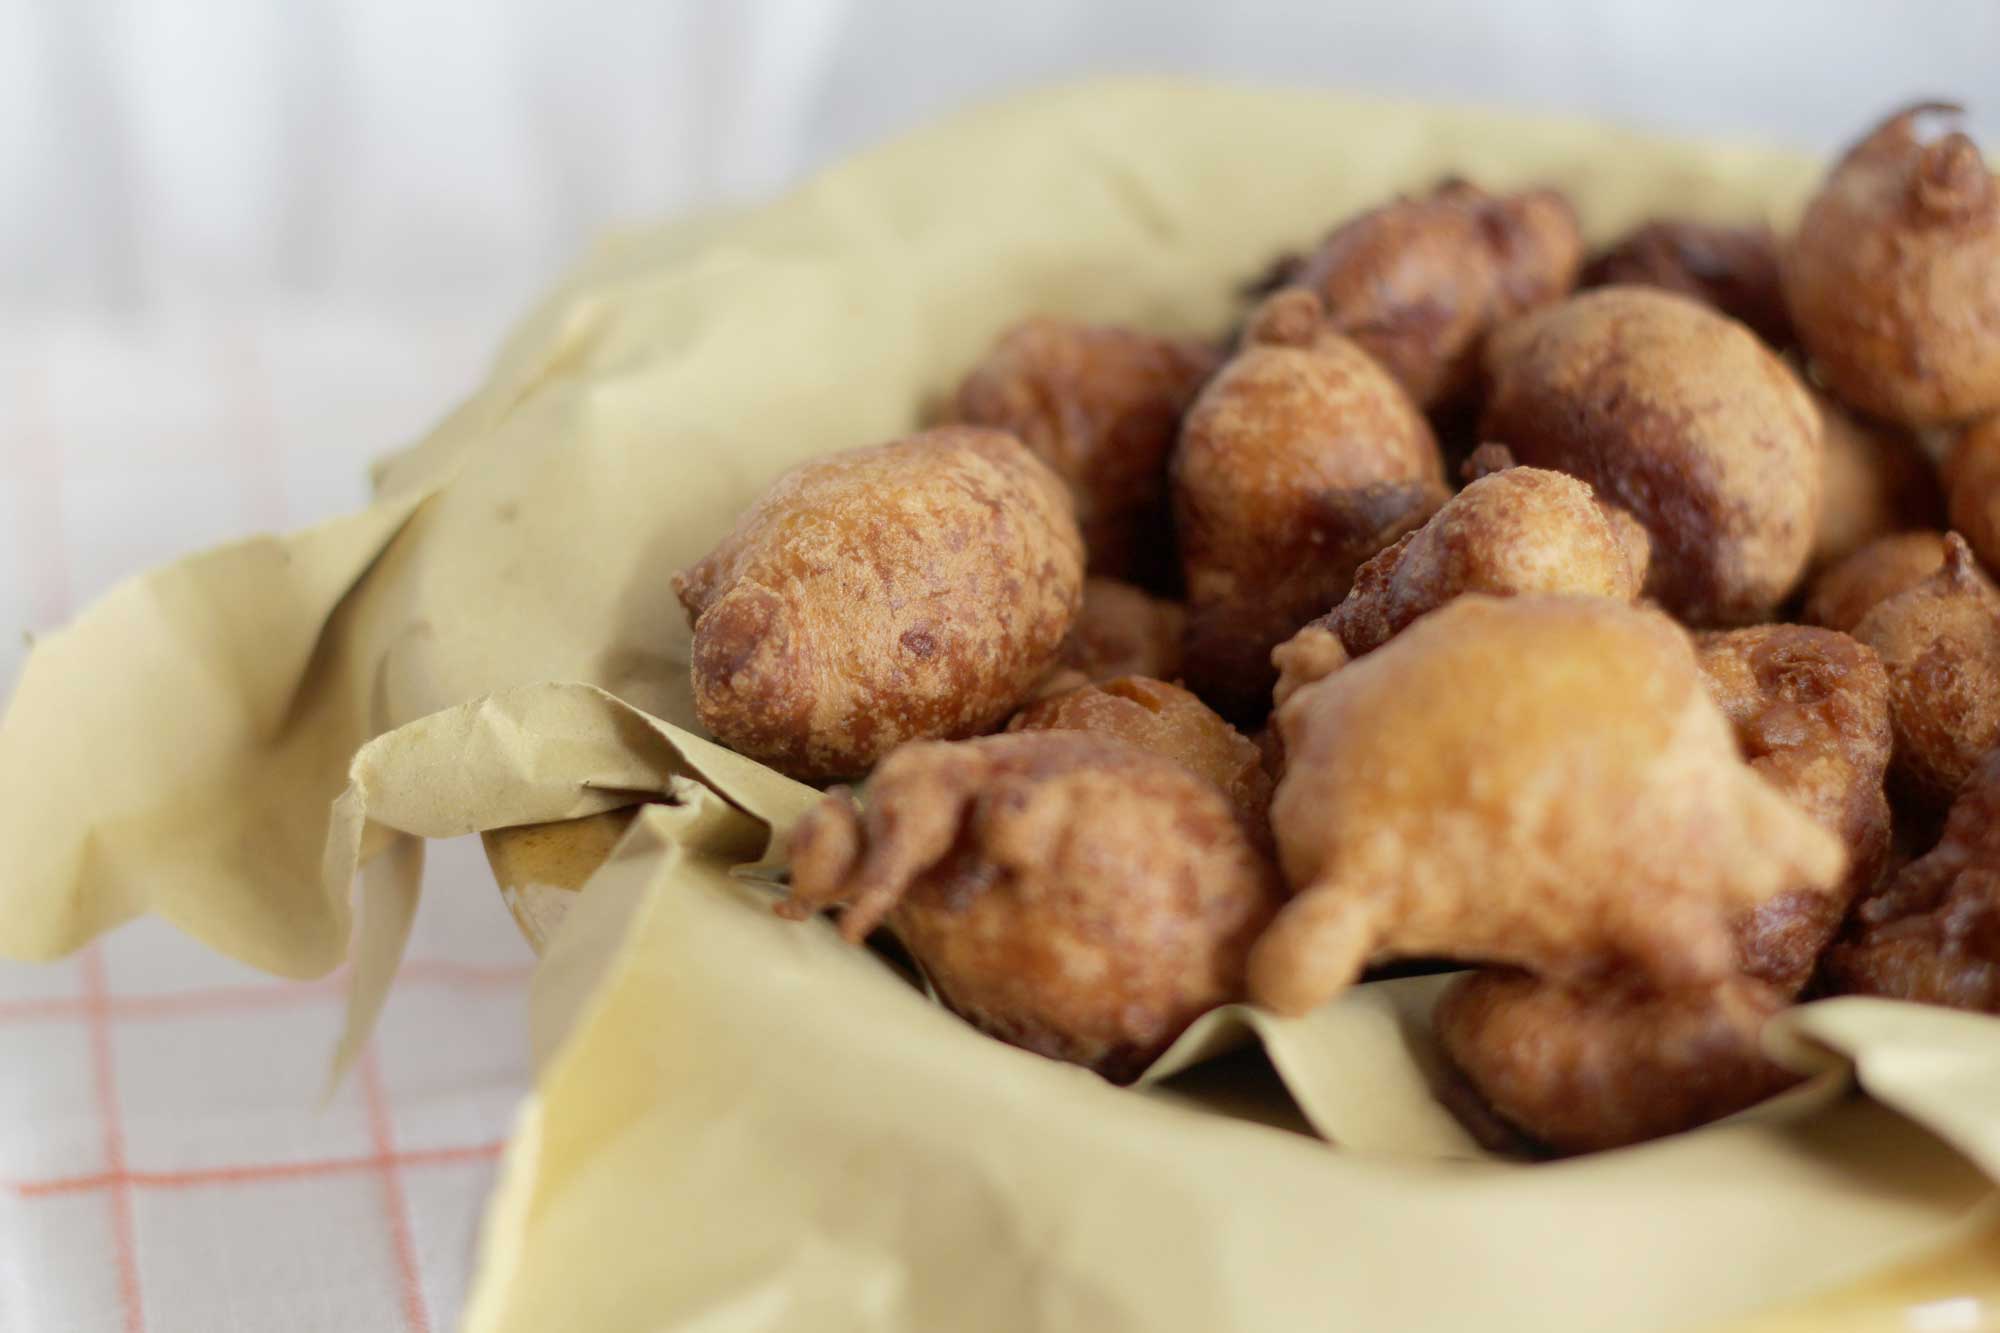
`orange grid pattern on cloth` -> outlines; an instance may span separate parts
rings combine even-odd
[[[0,1328],[153,1333],[450,1328],[456,1323],[497,1158],[529,1078],[524,997],[532,959],[493,892],[475,843],[434,848],[427,895],[379,1035],[349,1079],[322,1104],[323,1078],[345,1002],[345,973],[310,982],[277,981],[214,954],[156,921],[134,922],[56,965],[0,964]],[[487,329],[403,326],[324,310],[238,321],[0,326],[0,599],[0,691],[10,690],[22,656],[18,631],[50,629],[121,577],[220,540],[320,519],[363,501],[367,459],[413,437],[474,380],[489,344]]]

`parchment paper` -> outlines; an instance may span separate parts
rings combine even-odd
[[[1568,188],[1597,236],[1656,211],[1745,218],[1794,208],[1818,165],[1771,151],[1666,144],[1597,127],[1331,98],[1139,81],[1064,90],[978,111],[849,162],[777,205],[610,241],[507,342],[488,386],[425,440],[380,465],[373,508],[315,531],[212,553],[128,583],[36,649],[0,732],[0,952],[44,958],[144,909],[273,972],[314,975],[344,955],[351,883],[365,864],[353,1036],[371,1023],[409,925],[425,838],[589,814],[655,795],[561,927],[537,985],[535,1029],[546,1062],[507,1163],[469,1323],[472,1329],[1666,1327],[1743,1313],[1947,1239],[1993,1186],[2000,1023],[1859,1001],[1803,1011],[1777,1040],[1818,1077],[1802,1092],[1744,1121],[1585,1161],[1531,1167],[1486,1159],[1431,1099],[1423,1019],[1433,980],[1372,986],[1296,1024],[1226,1012],[1204,1026],[1250,1025],[1304,1119],[1288,1113],[1252,1052],[1131,1092],[974,1034],[873,956],[768,914],[769,845],[813,794],[690,733],[684,624],[667,586],[773,475],[797,459],[907,431],[1001,326],[1037,310],[1200,331],[1224,325],[1236,283],[1351,210],[1457,170],[1499,187],[1540,179]],[[1847,1066],[1851,1055],[1872,1098],[1838,1096]],[[1212,1053],[1217,1032],[1199,1032],[1171,1060]]]

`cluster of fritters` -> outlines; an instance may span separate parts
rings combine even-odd
[[[791,837],[789,916],[838,907],[849,940],[888,930],[957,1013],[1005,1041],[1127,1081],[1209,1008],[1243,999],[1302,1015],[1397,958],[1466,964],[1434,1011],[1455,1107],[1515,1143],[1565,1153],[1631,1143],[1731,1114],[1791,1081],[1758,1046],[1764,1020],[1803,997],[1854,992],[2000,1012],[2000,596],[1985,569],[2000,567],[2000,196],[1978,149],[1925,105],[1891,117],[1838,161],[1788,238],[1762,228],[1658,219],[1589,257],[1567,200],[1550,189],[1498,196],[1459,180],[1356,216],[1246,288],[1240,327],[1215,342],[1043,318],[1009,330],[960,384],[944,423],[902,440],[811,461],[783,476],[675,586],[693,624],[692,679],[701,720],[721,742],[806,782],[838,782]]]

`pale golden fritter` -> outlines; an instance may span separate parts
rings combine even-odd
[[[1875,605],[1924,582],[1944,565],[1946,533],[1924,529],[1877,538],[1828,569],[1814,583],[1804,609],[1804,618],[1811,623],[1851,634]]]
[[[1950,527],[1962,534],[1989,571],[2000,571],[2000,414],[1967,428],[1955,442],[1946,464],[1944,477],[1948,498]]]
[[[1916,530],[1935,529],[1944,526],[1945,502],[1936,467],[1914,438],[1896,428],[1862,421],[1841,409],[1829,397],[1813,395],[1822,415],[1824,450],[1822,500],[1810,564],[1816,570],[1827,568],[1882,536]]]
[[[1936,849],[1902,869],[1883,893],[1861,904],[1852,932],[1829,953],[1823,974],[1832,992],[1876,995],[2000,1014],[2000,750],[1985,758],[1959,791]]]
[[[1761,224],[1731,225],[1688,219],[1660,218],[1641,224],[1591,260],[1582,275],[1581,286],[1630,285],[1656,287],[1696,299],[1743,323],[1773,348],[1787,347],[1794,338],[1782,291],[1777,236]]]
[[[1014,438],[998,431],[951,426],[802,464],[776,480],[711,554],[673,579],[693,628],[691,668],[698,717],[721,743],[803,781],[859,775],[904,740],[975,734],[995,727],[1023,701],[1052,666],[1081,600],[1083,547],[1061,481]]]
[[[1589,485],[1565,474],[1535,468],[1505,467],[1474,479],[1416,531],[1363,564],[1346,599],[1273,652],[1280,676],[1273,696],[1280,706],[1296,690],[1381,645],[1412,622],[1464,593],[1602,596],[1629,603],[1639,596],[1649,559],[1649,539],[1630,514],[1597,501]],[[1481,465],[1497,461],[1485,453]]]
[[[1276,875],[1219,789],[1181,764],[1110,737],[1067,731],[1036,731],[964,741],[910,744],[887,758],[870,781],[859,809],[846,791],[833,792],[798,825],[790,841],[792,897],[779,910],[794,917],[842,903],[841,931],[856,942],[884,923],[919,964],[945,1003],[980,1028],[1013,1044],[1126,1081],[1140,1073],[1201,1013],[1242,996],[1245,956],[1280,898]]]
[[[1462,395],[1475,382],[1480,346],[1486,334],[1505,319],[1564,296],[1574,284],[1583,251],[1574,211],[1558,192],[1543,189],[1496,197],[1465,181],[1448,181],[1423,197],[1402,198],[1351,219],[1330,233],[1313,252],[1286,268],[1280,281],[1319,296],[1328,328],[1351,339],[1389,371],[1421,407],[1430,408]]]
[[[1055,730],[1080,731],[1114,737],[1180,763],[1216,785],[1227,796],[1260,845],[1269,845],[1268,809],[1273,786],[1260,748],[1187,690],[1154,678],[1128,676],[1085,686],[1039,700],[1018,713],[1009,723],[1008,732]]]
[[[952,408],[956,421],[1010,432],[1060,475],[1069,487],[1087,551],[1089,572],[1122,579],[1171,577],[1175,563],[1167,499],[1166,466],[1185,409],[1221,359],[1215,347],[1197,340],[1166,337],[1134,329],[1036,317],[1009,329],[958,387]]]
[[[1372,555],[1424,521],[1446,498],[1442,462],[1427,422],[1393,380],[1355,344],[1320,327],[1313,296],[1292,290],[1275,296],[1248,331],[1243,349],[1209,382],[1187,415],[1172,466],[1174,509],[1189,600],[1186,679],[1203,698],[1234,720],[1252,725],[1266,713],[1275,675],[1270,650],[1346,595],[1355,570]]]
[[[1481,424],[1485,437],[1505,444],[1521,463],[1570,473],[1590,483],[1601,499],[1631,512],[1653,537],[1647,593],[1690,624],[1733,625],[1767,619],[1804,573],[1820,508],[1822,451],[1820,415],[1794,373],[1745,327],[1687,298],[1650,288],[1606,286],[1526,316],[1499,329],[1487,344],[1492,385]]]
[[[1688,636],[1663,614],[1602,599],[1468,595],[1423,618],[1381,648],[1295,694],[1277,714],[1288,763],[1271,808],[1283,871],[1297,893],[1256,948],[1251,967],[1253,997],[1284,1013],[1300,1013],[1339,993],[1371,959],[1438,956],[1516,965],[1551,980],[1580,984],[1620,971],[1665,990],[1713,984],[1734,971],[1733,917],[1790,888],[1830,889],[1847,870],[1841,843],[1755,774],[1739,755],[1729,723],[1707,692]]]
[[[1958,108],[1934,103],[1896,113],[1852,147],[1830,173],[1808,206],[1784,261],[1784,285],[1795,326],[1819,373],[1840,399],[1871,415],[1909,426],[1948,424],[2000,409],[2000,190],[1973,140],[1959,132],[1927,137],[1918,130],[1924,116],[1954,114]]]
[[[1944,564],[1924,581],[1871,607],[1853,633],[1878,652],[1889,675],[1896,748],[1892,769],[1900,789],[1914,799],[1941,810],[1987,752],[2000,745],[2000,593],[1979,568],[1963,538],[1955,533],[1946,535]]]

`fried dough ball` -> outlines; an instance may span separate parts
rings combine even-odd
[[[1629,510],[1650,532],[1653,548],[1647,592],[1692,624],[1729,625],[1765,619],[1797,582],[1810,555],[1822,488],[1820,420],[1806,391],[1789,369],[1744,327],[1684,297],[1642,287],[1605,287],[1523,317],[1499,330],[1488,343],[1488,363],[1494,382],[1482,421],[1485,437],[1504,443],[1522,463],[1567,472],[1589,482],[1601,499]]]
[[[1244,958],[1280,897],[1275,872],[1249,839],[1223,793],[1179,763],[1108,737],[1062,730],[905,745],[880,765],[859,809],[845,790],[832,793],[797,825],[790,842],[792,896],[778,910],[793,917],[843,903],[842,934],[856,942],[884,922],[919,964],[946,1003],[978,1027],[1017,1046],[1095,1069],[1116,1082],[1135,1077],[1202,1012],[1242,997]]]
[[[1778,239],[1767,226],[1721,224],[1689,219],[1660,218],[1648,221],[1627,234],[1589,262],[1581,278],[1581,286],[1631,285],[1659,288],[1688,296],[1746,325],[1770,346],[1781,349],[1795,340],[1781,287]]]
[[[694,629],[691,666],[698,717],[721,743],[803,781],[862,774],[894,747],[912,738],[964,736],[990,729],[1020,705],[1051,665],[1081,601],[1082,543],[1059,479],[1014,438],[998,431],[951,426],[806,463],[779,477],[710,554],[672,581]]]
[[[1383,365],[1421,407],[1431,408],[1461,395],[1475,380],[1480,346],[1487,333],[1505,319],[1564,296],[1574,285],[1583,250],[1574,211],[1562,195],[1547,188],[1494,197],[1468,182],[1452,180],[1421,197],[1403,198],[1344,222],[1282,277],[1285,284],[1318,295],[1329,328],[1350,338]]]
[[[1893,746],[1888,677],[1876,653],[1843,632],[1796,625],[1766,625],[1698,636],[1696,653],[1710,693],[1734,728],[1739,746],[1750,767],[1817,823],[1840,839],[1847,852],[1847,877],[1823,891],[1808,887],[1789,889],[1746,913],[1736,924],[1740,970],[1790,996],[1802,989],[1855,897],[1873,887],[1888,857],[1892,822],[1884,784]]]
[[[1546,983],[1519,971],[1489,969],[1468,974],[1453,982],[1440,997],[1434,1014],[1435,1033],[1448,1059],[1492,1111],[1532,1139],[1558,1153],[1571,1154],[1621,1147],[1684,1130],[1742,1110],[1798,1081],[1796,1076],[1767,1060],[1758,1044],[1762,1025],[1788,1003],[1778,991],[1750,978],[1735,978],[1714,986],[1664,995],[1624,986],[1584,990]]]
[[[1038,700],[1017,714],[1009,723],[1008,732],[1060,730],[1111,736],[1176,761],[1213,783],[1226,795],[1261,845],[1268,845],[1268,809],[1273,785],[1260,748],[1187,690],[1156,679],[1129,675]]]
[[[1943,565],[1945,556],[1945,533],[1936,531],[1914,531],[1878,538],[1837,563],[1818,578],[1805,605],[1804,618],[1811,623],[1851,634],[1873,606],[1925,581]]]
[[[1935,850],[1906,866],[1883,893],[1862,904],[1853,935],[1836,946],[1828,956],[1824,974],[1833,992],[1867,994],[2000,1014],[2000,750],[1986,758],[1961,789],[1947,819],[1943,836]]]
[[[1898,532],[1943,527],[1945,504],[1937,470],[1913,438],[1892,428],[1859,421],[1822,395],[1814,395],[1822,417],[1824,449],[1822,500],[1810,564],[1813,569],[1824,569],[1879,537]]]
[[[1565,474],[1534,468],[1510,467],[1477,477],[1418,529],[1363,564],[1346,599],[1273,652],[1279,675],[1274,697],[1280,705],[1299,688],[1384,643],[1414,620],[1465,593],[1590,595],[1630,602],[1639,596],[1650,554],[1647,534],[1627,512],[1597,501],[1589,485]],[[1481,453],[1479,465],[1492,465],[1492,453]]]
[[[1231,719],[1253,724],[1265,713],[1276,672],[1269,661],[1272,648],[1345,596],[1357,568],[1378,551],[1421,523],[1447,498],[1441,459],[1428,424],[1392,379],[1353,342],[1320,328],[1312,294],[1290,290],[1271,299],[1246,334],[1246,345],[1205,387],[1186,417],[1171,469],[1174,507],[1190,607],[1185,675],[1196,692]]]
[[[1062,647],[1059,663],[1073,673],[1072,684],[1111,680],[1123,676],[1146,676],[1167,681],[1181,676],[1186,610],[1180,603],[1154,597],[1134,585],[1107,578],[1092,577],[1085,580],[1081,610]]]
[[[1969,427],[1955,442],[1946,464],[1945,477],[1951,527],[1963,535],[1972,549],[1989,570],[2000,570],[2000,415]]]
[[[1584,982],[1621,968],[1665,991],[1722,981],[1734,968],[1730,918],[1790,888],[1830,888],[1846,871],[1841,844],[1756,775],[1740,758],[1728,722],[1707,693],[1687,634],[1662,614],[1601,598],[1465,596],[1423,618],[1378,650],[1295,694],[1277,714],[1289,764],[1271,808],[1284,874],[1297,892],[1252,954],[1251,995],[1279,1012],[1301,1013],[1340,992],[1371,959],[1439,956],[1511,964],[1558,982]]]
[[[1171,573],[1174,561],[1166,488],[1166,463],[1186,407],[1220,360],[1217,349],[1197,340],[1172,338],[1127,328],[1034,317],[1008,330],[957,388],[952,414],[958,422],[1009,431],[1054,470],[1069,487],[1086,547],[1090,572],[1118,578],[1152,578]]]
[[[1917,131],[1922,116],[1957,113],[1949,104],[1925,104],[1894,114],[1850,149],[1828,176],[1801,219],[1784,264],[1784,288],[1797,331],[1819,373],[1842,400],[1871,415],[1912,427],[1959,421],[2000,408],[2000,192],[1974,141],[1961,132],[1925,140]]]
[[[1936,808],[1945,807],[1981,758],[2000,743],[2000,593],[1980,570],[1962,536],[1947,534],[1943,566],[1923,582],[1873,606],[1856,626],[1854,636],[1878,651],[1889,675],[1896,744],[1893,770],[1903,789],[1915,799]]]

